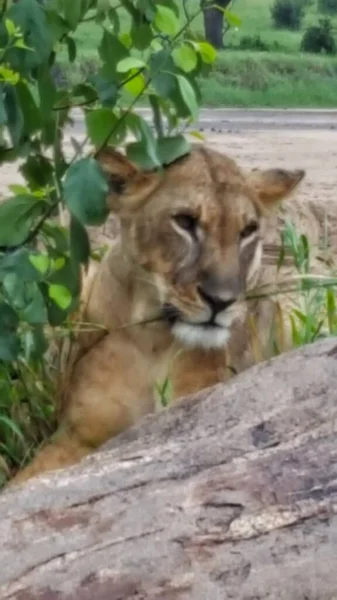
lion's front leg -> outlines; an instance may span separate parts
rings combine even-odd
[[[94,451],[109,439],[119,434],[138,421],[141,416],[154,410],[154,400],[149,367],[146,358],[126,339],[115,335],[113,340],[108,336],[95,345],[75,366],[69,381],[69,386],[65,396],[64,410],[59,429],[48,444],[39,451],[31,463],[14,477],[12,484],[20,483],[43,473],[70,466],[78,462],[84,457]]]
[[[25,468],[17,473],[7,486],[17,485],[37,476],[50,471],[54,471],[75,464],[91,452],[92,448],[84,444],[70,431],[60,429],[55,435],[53,439],[48,442],[37,454],[31,463]]]

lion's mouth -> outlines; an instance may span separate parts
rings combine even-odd
[[[162,309],[162,318],[171,326],[172,326],[178,321],[182,320],[182,315],[180,311],[174,306],[170,304],[165,304]]]
[[[163,319],[172,327],[178,323],[186,324],[192,327],[213,330],[218,329],[222,329],[222,325],[217,323],[215,320],[215,314],[209,320],[197,322],[190,321],[186,320],[180,310],[174,306],[166,303],[163,307]]]

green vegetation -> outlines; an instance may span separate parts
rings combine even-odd
[[[299,30],[300,28],[304,13],[304,5],[302,0],[275,0],[271,8],[271,12],[274,26],[277,28],[284,28],[292,30]]]
[[[318,9],[318,0],[290,0],[301,7],[303,14],[299,30],[274,27],[271,10],[275,0],[234,0],[231,9],[241,18],[241,27],[230,27],[224,38],[226,49],[219,53],[211,74],[201,80],[202,102],[205,106],[272,107],[322,107],[331,108],[337,106],[337,80],[336,76],[337,60],[324,54],[325,46],[321,44],[322,54],[302,54],[301,49],[302,40],[307,28],[317,26],[322,15]],[[82,24],[76,33],[79,60],[77,72],[66,70],[66,76],[77,81],[82,81],[97,68],[95,57],[99,38],[99,26],[91,22]],[[200,13],[193,22],[192,27],[196,35],[203,36],[203,19]],[[199,0],[190,0],[186,4],[191,15],[200,5]],[[336,37],[337,12],[335,11],[332,21],[333,31],[332,35]],[[124,14],[123,27],[127,30],[129,26],[128,16]],[[324,0],[331,3],[335,0]]]
[[[331,20],[327,18],[319,19],[318,24],[309,27],[304,34],[301,44],[301,49],[306,52],[314,52],[318,54],[323,52],[328,55],[335,55],[337,48],[333,27]]]
[[[281,107],[286,108],[295,107],[316,107],[337,108],[337,57],[331,57],[301,54],[296,56],[289,54],[234,51],[230,52],[225,51],[218,54],[216,66],[213,71],[212,81],[201,79],[201,87],[204,105],[216,107],[220,106],[255,107]]]
[[[319,10],[323,13],[327,13],[332,15],[336,15],[337,11],[337,0],[318,0],[318,6]]]
[[[282,243],[279,260],[279,268],[283,264],[286,254],[291,257],[300,280],[299,285],[300,292],[296,296],[299,306],[290,314],[292,347],[296,348],[316,341],[323,338],[337,335],[337,329],[336,296],[334,288],[336,280],[331,271],[331,276],[314,276],[311,272],[312,250],[307,236],[298,234],[293,223],[287,222],[281,235]],[[322,257],[329,266],[330,260],[326,240],[322,240]],[[290,291],[298,288],[295,281],[291,282],[285,286]]]
[[[202,96],[206,104],[290,106],[335,105],[337,57],[301,55],[297,53],[303,32],[273,31],[271,24],[270,3],[265,0],[237,0],[237,8],[244,22],[240,31],[230,30],[226,38],[228,48],[217,56],[215,50],[202,39],[202,18],[199,0],[189,1],[187,17],[179,0],[162,0],[160,4],[149,0],[122,0],[112,8],[103,0],[22,0],[15,2],[8,0],[1,14],[0,29],[0,165],[20,159],[24,185],[11,185],[11,194],[0,206],[0,484],[31,457],[36,448],[55,427],[55,382],[59,369],[57,347],[72,334],[72,315],[79,302],[81,269],[93,256],[85,226],[103,224],[108,214],[105,203],[108,183],[97,159],[97,152],[107,145],[124,145],[128,156],[146,168],[161,168],[189,151],[189,143],[179,131],[179,125],[196,117]],[[306,303],[293,339],[295,344],[313,341],[324,329],[324,321],[328,321],[328,334],[336,330],[334,295],[324,289],[314,309]],[[79,104],[85,112],[86,138],[97,150],[93,156],[84,155],[84,146],[75,142],[71,159],[63,155],[62,137],[72,107]],[[147,102],[153,109],[155,133],[133,109],[141,102]],[[315,5],[311,4],[304,17],[305,27],[317,21]],[[166,381],[157,391],[163,404],[168,403],[169,385]],[[293,243],[296,252],[301,252],[307,265],[308,243]],[[63,226],[58,216],[66,208],[70,213],[70,227]],[[258,39],[274,51],[251,51],[248,44],[259,45]],[[63,70],[65,85],[60,86],[54,70],[57,65]],[[317,307],[325,314],[322,325],[317,326]],[[169,128],[163,132],[162,115],[168,118]],[[136,141],[126,143],[130,133],[135,135]],[[318,287],[311,277],[310,288]],[[300,327],[308,320],[304,334]]]
[[[155,5],[152,1],[124,0],[115,9],[100,0],[53,0],[46,3],[39,0],[21,0],[15,4],[8,0],[1,14],[0,29],[0,165],[20,159],[24,185],[11,185],[9,197],[0,202],[0,484],[31,457],[36,448],[53,430],[55,422],[55,386],[59,372],[59,345],[71,335],[73,327],[72,315],[78,306],[81,284],[81,270],[93,256],[85,226],[103,224],[107,216],[106,198],[109,182],[97,158],[103,147],[124,144],[128,157],[144,167],[159,169],[189,152],[189,143],[178,131],[181,119],[190,120],[197,116],[199,95],[197,80],[204,70],[209,70],[216,55],[214,48],[191,33],[189,20],[180,12],[175,0],[166,0],[165,4]],[[80,86],[70,80],[66,88],[59,87],[51,75],[60,55],[71,71],[77,56],[76,31],[80,23],[96,21],[95,70]],[[75,142],[72,157],[63,154],[62,137],[72,106],[81,105],[85,113],[86,141],[96,148],[94,154],[84,155],[84,146]],[[134,107],[144,96],[152,107],[156,125],[155,134],[145,120],[134,112]],[[124,16],[119,7],[128,8],[131,31],[127,38],[123,37]],[[70,215],[70,226],[66,228],[58,217],[66,208]],[[164,129],[162,115],[168,116],[169,126]],[[131,132],[136,140],[126,143]]]

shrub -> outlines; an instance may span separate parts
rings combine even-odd
[[[271,10],[272,19],[275,27],[280,28],[284,28],[296,30],[300,28],[304,14],[304,4],[303,0],[275,0]]]
[[[336,14],[337,12],[337,0],[318,0],[318,10],[323,13]]]
[[[318,53],[335,54],[337,49],[336,41],[335,39],[332,22],[328,17],[324,19],[320,19],[318,24],[310,27],[304,33],[301,43],[301,50],[305,52]]]
[[[268,51],[270,50],[270,48],[266,42],[257,34],[258,35],[252,36],[243,36],[240,41],[238,47],[239,49],[244,50]]]
[[[196,77],[211,68],[216,52],[207,42],[194,40],[178,0],[163,0],[160,4],[149,0],[121,0],[114,6],[101,0],[21,0],[3,3],[0,24],[0,164],[20,160],[24,184],[10,186],[8,197],[0,203],[0,481],[28,459],[39,443],[49,435],[54,423],[54,381],[55,363],[52,359],[51,342],[69,336],[72,314],[79,303],[81,266],[88,264],[91,252],[86,226],[103,224],[107,216],[106,199],[108,183],[92,149],[98,150],[107,145],[123,145],[130,159],[147,168],[158,168],[189,152],[189,144],[177,128],[182,119],[196,118],[200,95]],[[68,55],[66,70],[73,71],[77,52],[76,32],[84,21],[94,21],[102,30],[95,61],[86,65],[80,84],[63,75],[64,52]],[[74,106],[84,111],[86,131],[85,144],[73,140],[73,150],[66,153],[62,140]],[[145,97],[153,111],[155,130],[133,109]],[[57,216],[66,212],[70,218],[70,227],[64,227]],[[199,5],[190,16],[189,22],[202,13]],[[126,32],[121,29],[125,22],[125,10],[129,13]],[[162,115],[168,116],[168,132],[162,122]],[[131,132],[136,140],[128,144]]]

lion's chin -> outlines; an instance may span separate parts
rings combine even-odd
[[[223,348],[228,342],[230,335],[230,330],[226,327],[199,324],[192,324],[180,321],[177,321],[172,327],[172,333],[182,344],[188,347],[203,348],[209,350]]]

